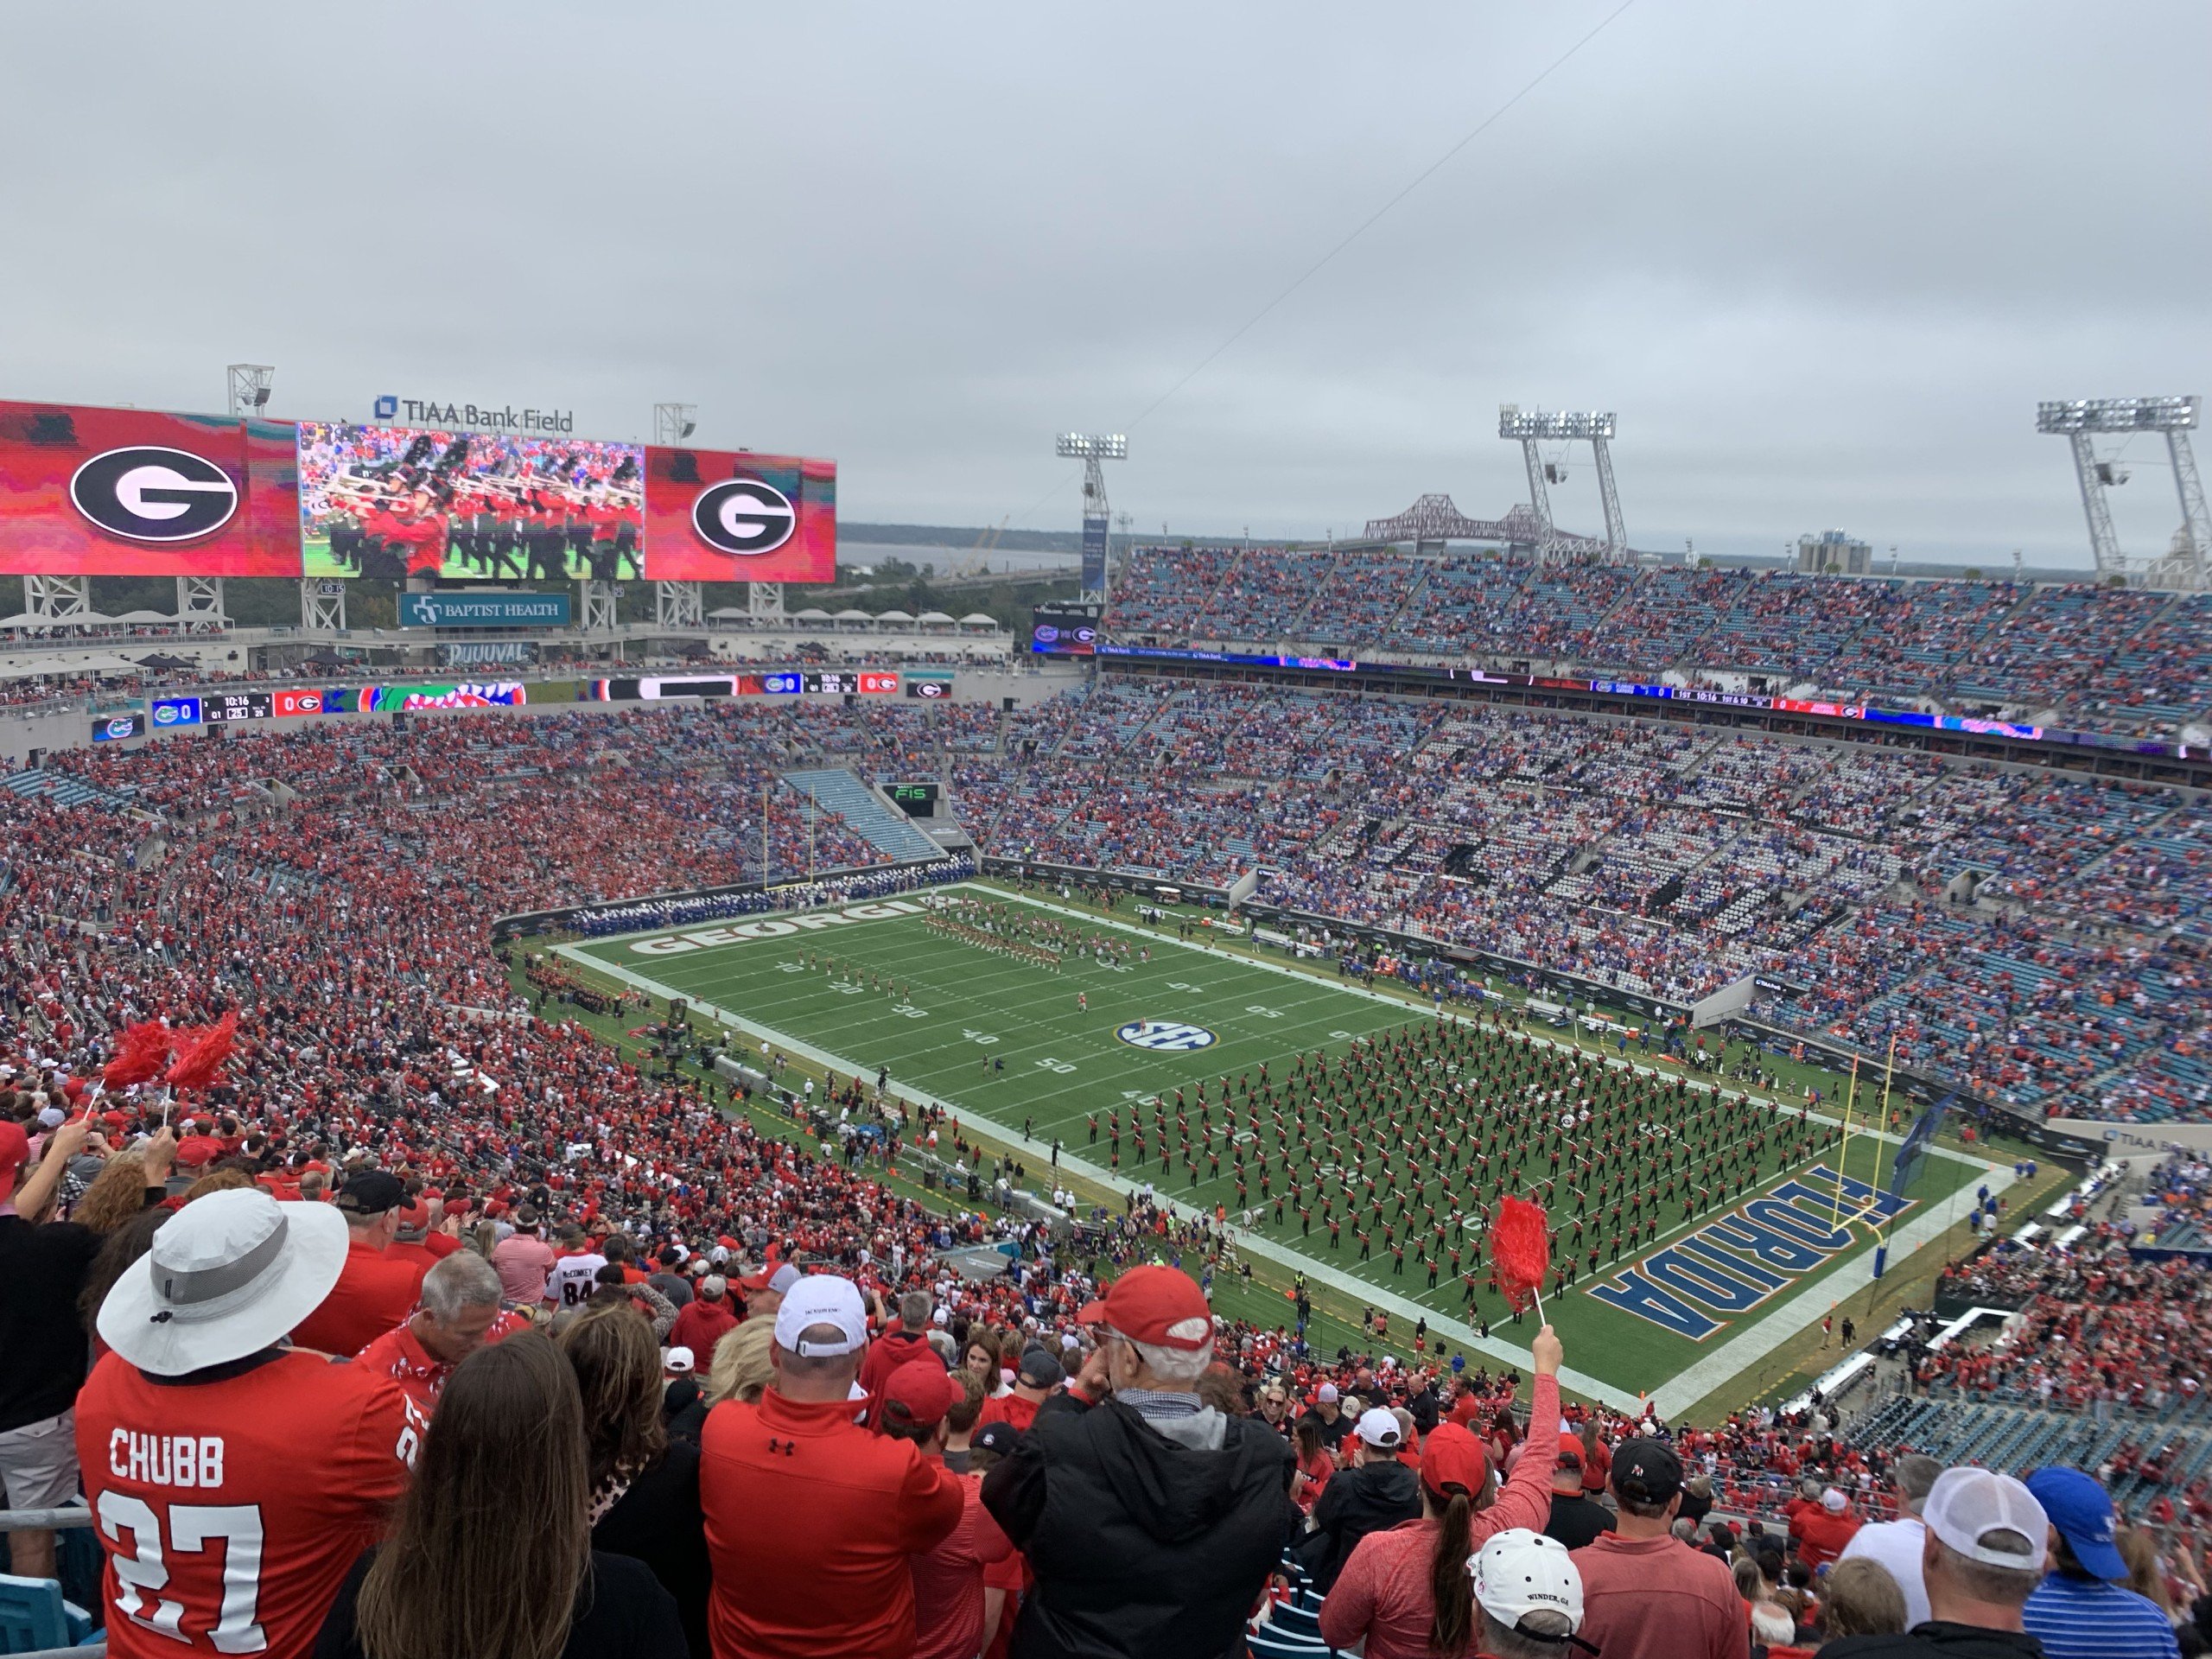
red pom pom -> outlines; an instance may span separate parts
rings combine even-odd
[[[1549,1267],[1550,1242],[1547,1215],[1539,1205],[1507,1196],[1498,1202],[1491,1229],[1491,1251],[1499,1285],[1510,1306],[1516,1312],[1526,1310],[1540,1289]]]
[[[238,1020],[236,1010],[226,1013],[215,1026],[181,1031],[177,1035],[177,1056],[168,1073],[168,1080],[175,1090],[205,1089],[219,1082],[221,1066],[234,1047]]]
[[[114,1091],[151,1080],[163,1071],[174,1045],[175,1035],[162,1020],[158,1019],[127,1026],[121,1035],[116,1056],[102,1069],[102,1083],[106,1090]]]

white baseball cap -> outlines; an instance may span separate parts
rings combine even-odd
[[[1339,1398],[1338,1390],[1333,1383],[1325,1382],[1319,1385],[1316,1395],[1317,1403],[1336,1404]]]
[[[671,1375],[690,1374],[696,1370],[696,1358],[693,1350],[687,1345],[678,1344],[668,1348],[664,1357],[664,1370]]]
[[[280,1341],[321,1305],[337,1282],[346,1260],[350,1234],[344,1217],[333,1206],[314,1202],[280,1203],[257,1189],[242,1188],[211,1193],[188,1205],[161,1225],[146,1255],[126,1269],[102,1302],[95,1324],[102,1339],[128,1363],[156,1376],[175,1376],[251,1355]]]
[[[2014,1478],[1980,1468],[1959,1467],[1946,1470],[1935,1482],[1923,1506],[1922,1519],[1928,1530],[1953,1552],[1972,1561],[1996,1567],[2040,1572],[2050,1529],[2046,1512],[2028,1487]],[[2013,1532],[2027,1541],[2030,1549],[2024,1554],[2004,1550],[1983,1541],[1997,1532]]]
[[[774,1330],[775,1343],[788,1352],[807,1357],[849,1355],[861,1351],[867,1344],[866,1316],[860,1293],[851,1281],[832,1274],[802,1275],[778,1308]],[[802,1341],[802,1332],[821,1325],[835,1326],[841,1335],[835,1342]]]
[[[1583,1590],[1580,1574],[1567,1548],[1556,1540],[1527,1529],[1515,1528],[1491,1535],[1469,1561],[1474,1599],[1497,1622],[1517,1630],[1522,1619],[1531,1612],[1543,1609],[1566,1614],[1570,1633],[1580,1630],[1584,1618]]]
[[[1364,1412],[1357,1421],[1354,1432],[1363,1443],[1378,1449],[1395,1450],[1402,1443],[1402,1430],[1394,1413],[1378,1406]]]
[[[1841,1514],[1847,1507],[1848,1501],[1844,1492],[1834,1486],[1828,1486],[1822,1493],[1821,1501],[1824,1510],[1831,1514]]]

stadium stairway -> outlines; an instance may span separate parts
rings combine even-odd
[[[848,828],[896,861],[908,861],[944,857],[943,850],[908,819],[883,804],[874,791],[847,768],[792,771],[780,775],[787,785],[812,799],[819,809],[839,815]]]

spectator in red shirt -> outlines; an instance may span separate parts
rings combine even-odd
[[[931,1312],[931,1298],[925,1292],[909,1291],[899,1297],[898,1317],[886,1325],[871,1343],[860,1377],[860,1386],[874,1399],[879,1396],[885,1381],[896,1370],[918,1359],[935,1357],[926,1338]]]
[[[476,1349],[526,1325],[526,1321],[501,1313],[501,1280],[486,1260],[464,1249],[439,1262],[424,1277],[420,1292],[423,1307],[404,1322],[367,1344],[354,1363],[393,1378],[427,1414],[431,1411],[454,1368]]]
[[[702,1359],[711,1368],[713,1351],[722,1337],[735,1327],[739,1322],[727,1299],[727,1279],[718,1274],[708,1275],[699,1282],[697,1296],[680,1309],[668,1335],[668,1345],[690,1347],[696,1361]]]
[[[1583,1583],[1586,1616],[1580,1635],[1611,1659],[1749,1659],[1749,1618],[1729,1567],[1670,1535],[1681,1504],[1681,1465],[1671,1448],[1656,1440],[1637,1438],[1624,1442],[1614,1451],[1610,1484],[1618,1505],[1617,1529],[1571,1554]]]
[[[405,1193],[398,1179],[386,1172],[372,1170],[352,1176],[340,1193],[334,1206],[345,1221],[350,1236],[344,1268],[338,1281],[324,1301],[292,1334],[296,1345],[350,1358],[406,1318],[416,1305],[424,1271],[413,1263],[388,1257],[386,1249],[397,1234]]]
[[[1042,1404],[1065,1380],[1065,1370],[1051,1352],[1041,1347],[1031,1347],[1022,1355],[1013,1389],[1007,1394],[985,1401],[980,1417],[980,1422],[1006,1421],[1018,1431],[1027,1432]]]
[[[409,1262],[424,1274],[441,1260],[463,1248],[455,1232],[439,1230],[442,1219],[442,1206],[435,1202],[418,1198],[399,1210],[396,1234],[385,1252],[389,1260]]]
[[[119,1659],[254,1652],[272,1659],[305,1659],[351,1562],[380,1533],[405,1485],[424,1423],[420,1413],[391,1380],[282,1346],[283,1338],[338,1280],[347,1258],[346,1228],[333,1211],[315,1204],[281,1205],[255,1189],[219,1191],[184,1206],[155,1233],[149,1253],[118,1277],[99,1306],[97,1328],[111,1351],[94,1369],[76,1404],[76,1437],[88,1498],[104,1522],[94,1535],[107,1553],[108,1649]]]
[[[1860,1517],[1850,1512],[1848,1497],[1838,1487],[1825,1488],[1817,1508],[1802,1508],[1790,1519],[1789,1530],[1802,1558],[1815,1571],[1838,1560],[1863,1524]]]
[[[778,1309],[771,1355],[776,1379],[756,1404],[728,1400],[710,1410],[702,1437],[701,1489],[714,1580],[709,1623],[715,1659],[879,1659],[912,1653],[916,1643],[915,1599],[909,1557],[931,1550],[960,1524],[966,1502],[959,1481],[912,1443],[873,1433],[855,1424],[852,1395],[867,1345],[866,1318],[857,1287],[839,1275],[804,1275]]]
[[[985,1600],[984,1567],[1012,1554],[1012,1544],[981,1503],[981,1475],[958,1475],[964,1505],[959,1524],[933,1549],[910,1558],[918,1625],[914,1659],[974,1659],[982,1648]],[[886,1378],[875,1413],[879,1431],[889,1438],[912,1441],[930,1461],[942,1465],[947,1441],[949,1413],[965,1397],[962,1387],[932,1356],[910,1362]]]

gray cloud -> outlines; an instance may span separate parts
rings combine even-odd
[[[656,398],[696,400],[706,440],[836,455],[849,518],[1072,525],[1077,498],[1052,434],[1129,423],[1342,236],[1612,9],[1615,0],[1547,5],[992,7],[18,8],[0,38],[0,126],[12,156],[0,277],[0,393],[208,408],[233,358],[276,362],[280,414],[361,416],[381,391],[571,404],[594,433],[642,435]],[[1517,455],[1492,435],[1499,402],[1618,409],[1619,484],[1637,544],[1764,552],[1803,530],[1840,524],[1918,557],[2087,562],[2064,448],[2031,429],[2037,398],[2212,390],[2207,103],[2212,14],[2196,3],[1789,6],[1643,0],[1134,431],[1114,493],[1141,525],[1313,535],[1446,488],[1471,512],[1500,512],[1522,490]],[[2177,520],[2164,466],[2144,466],[2118,503],[2124,540],[2161,543]],[[1595,526],[1590,469],[1571,461],[1561,519]]]

